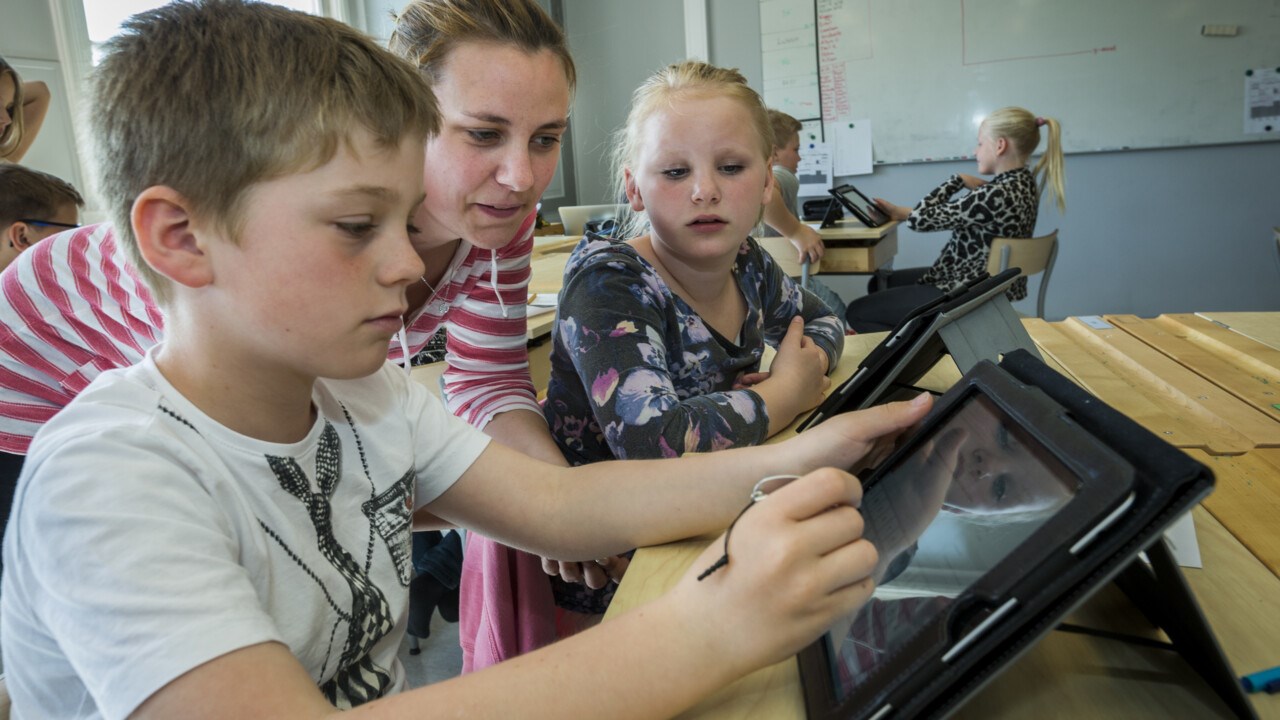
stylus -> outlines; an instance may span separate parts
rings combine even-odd
[[[1248,692],[1258,692],[1266,690],[1268,692],[1275,692],[1267,687],[1268,684],[1274,682],[1280,682],[1280,665],[1269,669],[1246,675],[1241,678],[1241,683],[1244,690]]]

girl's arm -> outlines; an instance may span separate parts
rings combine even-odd
[[[681,399],[677,394],[671,366],[681,366],[694,373],[713,373],[719,370],[701,368],[698,353],[697,340],[685,344],[680,338],[707,332],[700,328],[676,329],[672,296],[658,289],[656,278],[636,259],[620,253],[589,256],[580,268],[571,271],[560,296],[557,321],[557,357],[567,357],[574,367],[572,375],[566,377],[561,364],[553,365],[553,382],[573,387],[572,398],[581,400],[585,407],[550,409],[584,427],[591,418],[598,423],[613,454],[620,458],[674,457],[687,452],[707,452],[733,446],[759,444],[767,438],[769,419],[759,395],[749,390],[711,392]],[[708,386],[726,383],[710,374],[701,381]],[[714,343],[707,334],[706,344]]]
[[[950,200],[952,196],[967,186],[961,175],[954,175],[923,199],[910,214],[907,220],[909,227],[913,230],[923,232],[954,229],[965,226],[988,223],[991,219],[990,212],[983,206],[991,185],[987,184],[976,188],[958,200]]]
[[[5,159],[15,163],[21,160],[34,142],[46,116],[51,102],[51,94],[46,84],[41,81],[23,82],[24,101],[21,110],[23,122],[23,135],[17,146]]]
[[[827,362],[824,373],[835,367],[843,351],[845,334],[843,320],[838,317],[815,295],[806,290],[784,273],[768,254],[754,242],[749,245],[748,256],[749,272],[758,267],[760,280],[756,286],[761,289],[758,301],[765,324],[764,333],[765,341],[776,348],[785,334],[792,317],[800,316],[804,322],[804,335],[823,351]]]

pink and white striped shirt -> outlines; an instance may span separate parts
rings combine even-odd
[[[54,235],[23,253],[0,276],[0,451],[24,455],[35,432],[104,370],[136,364],[163,337],[164,315],[118,242],[110,224],[99,224]],[[528,369],[525,314],[534,217],[531,213],[512,242],[498,251],[487,251],[462,242],[432,297],[408,322],[406,338],[410,354],[416,354],[445,322],[449,322],[444,380],[449,411],[482,428],[499,413],[522,408],[541,415]],[[400,363],[403,354],[399,342],[393,339],[387,358]]]

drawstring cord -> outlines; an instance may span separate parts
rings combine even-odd
[[[490,264],[491,274],[491,286],[498,300],[501,310],[503,318],[506,319],[509,317],[507,308],[504,302],[500,291],[499,291],[497,282],[498,276],[498,268],[496,256],[496,250],[491,250]]]

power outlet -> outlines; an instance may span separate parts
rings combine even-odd
[[[1239,26],[1232,24],[1208,24],[1202,25],[1201,32],[1201,36],[1212,37],[1233,37],[1239,34]]]

